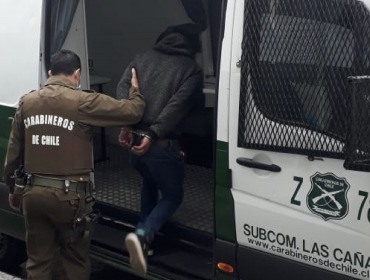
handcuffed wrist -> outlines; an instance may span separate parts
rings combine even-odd
[[[144,137],[145,137],[151,141],[151,142],[155,142],[154,141],[150,136],[145,134]]]
[[[158,137],[155,132],[150,129],[149,130],[146,135],[147,135],[149,139],[153,142],[157,140]]]

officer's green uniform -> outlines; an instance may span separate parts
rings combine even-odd
[[[68,279],[88,280],[90,273],[90,265],[88,253],[91,234],[89,230],[92,207],[94,202],[91,175],[93,170],[92,147],[92,130],[95,125],[104,127],[133,125],[141,119],[145,105],[138,89],[131,87],[130,92],[130,98],[126,100],[117,100],[106,95],[92,92],[77,91],[67,77],[58,75],[50,77],[43,88],[25,95],[21,99],[13,121],[12,130],[9,141],[4,173],[5,183],[9,186],[10,192],[14,193],[14,180],[11,176],[23,161],[25,171],[28,175],[22,203],[27,233],[26,239],[28,256],[27,266],[28,280],[50,280],[57,245],[61,245],[61,257]]]

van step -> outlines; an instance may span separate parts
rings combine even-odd
[[[140,209],[141,176],[129,165],[128,152],[117,145],[107,145],[107,153],[109,160],[96,163],[95,168],[96,200],[139,213]],[[214,186],[213,169],[192,165],[185,165],[184,197],[183,201],[179,208],[173,216],[172,221],[183,226],[213,234],[213,222]]]
[[[183,279],[205,280],[212,279],[213,272],[212,253],[206,252],[202,252],[196,253],[193,248],[187,251],[184,246],[178,247],[175,243],[158,238],[153,246],[154,254],[148,257],[148,271],[169,278],[182,280]],[[122,261],[127,262],[129,260],[127,251],[125,247],[124,240],[127,232],[103,225],[97,224],[95,227],[92,241],[92,245],[102,249],[113,254]]]
[[[185,227],[179,224],[172,221],[167,221],[169,222],[165,223],[158,234],[158,235],[162,236],[166,236],[165,240],[168,241],[169,238],[177,241],[181,240],[183,242],[187,243],[191,243],[198,247],[203,247],[206,251],[208,247],[208,249],[212,250],[214,239],[213,234],[206,232],[197,230],[193,228]],[[135,227],[139,219],[139,213],[128,210],[111,204],[98,201],[95,205],[95,209],[100,211],[101,215],[101,220],[100,218],[99,223],[115,228],[121,231],[132,231]]]

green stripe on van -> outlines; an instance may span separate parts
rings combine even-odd
[[[7,148],[9,136],[11,128],[11,120],[7,119],[10,117],[13,117],[16,109],[11,107],[0,105],[0,117],[1,121],[0,123],[2,124],[0,128],[0,181],[2,181],[3,174],[3,170]]]
[[[235,277],[230,276],[220,273],[216,273],[215,279],[218,280],[235,280]]]
[[[216,238],[234,243],[236,243],[235,216],[234,211],[234,202],[230,188],[229,172],[228,155],[228,143],[219,141],[217,141],[216,148],[216,172],[215,176],[216,180],[215,201],[215,220]]]

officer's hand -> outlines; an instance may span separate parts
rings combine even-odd
[[[17,205],[15,199],[16,201],[15,196],[14,194],[9,194],[9,204],[10,208],[12,208],[14,210],[19,211],[19,205]]]
[[[143,137],[139,146],[135,146],[131,148],[132,153],[138,156],[141,156],[145,154],[149,149],[152,143],[147,137]]]
[[[139,88],[138,81],[136,73],[136,71],[133,67],[132,70],[132,72],[131,85],[136,88]]]
[[[127,148],[132,147],[132,146],[134,139],[133,135],[130,128],[125,127],[121,129],[118,139],[119,145],[123,147],[123,148]]]

